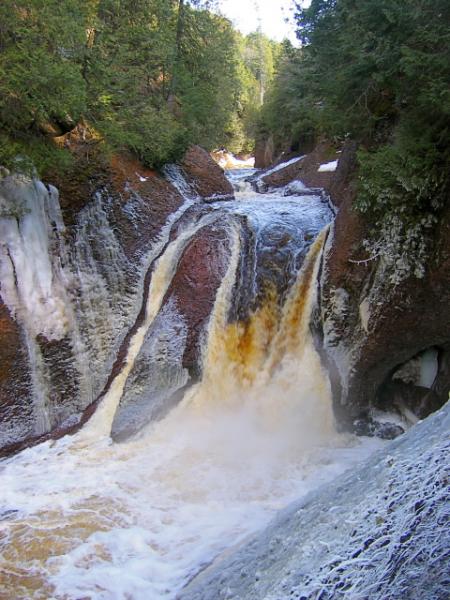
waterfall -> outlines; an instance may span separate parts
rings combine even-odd
[[[190,393],[186,401],[192,403],[196,410],[211,411],[216,419],[226,422],[226,414],[238,410],[241,434],[246,420],[248,429],[243,440],[232,439],[233,452],[238,447],[242,458],[241,440],[246,446],[251,437],[261,450],[270,438],[269,453],[273,452],[273,443],[276,438],[278,448],[293,455],[333,437],[334,433],[330,386],[312,342],[309,326],[311,310],[316,294],[316,283],[321,253],[326,232],[323,230],[311,248],[294,285],[281,310],[270,294],[263,306],[255,311],[245,323],[228,323],[228,315],[238,261],[239,244],[235,241],[232,261],[217,297],[205,347],[203,380]]]
[[[94,415],[77,434],[41,444],[1,463],[0,476],[2,531],[0,542],[0,597],[23,599],[46,597],[69,600],[112,597],[142,600],[177,597],[186,582],[224,551],[264,526],[278,510],[361,460],[379,444],[375,439],[363,443],[350,436],[338,435],[334,429],[328,380],[313,345],[309,328],[310,314],[315,301],[318,269],[330,214],[326,205],[315,195],[291,198],[273,193],[263,196],[243,192],[231,203],[194,204],[190,198],[176,211],[133,267],[114,229],[108,197],[100,196],[79,216],[74,245],[69,245],[64,272],[80,294],[76,298],[68,285],[71,329],[52,333],[80,339],[87,373],[94,379],[90,394],[105,381],[107,368],[111,370],[106,390]],[[220,283],[211,300],[212,306],[203,333],[200,381],[189,380],[182,358],[190,328],[169,292],[175,284],[180,261],[199,236],[220,226],[222,254],[205,259],[223,261]],[[139,198],[125,209],[132,228],[139,219]],[[154,402],[171,407],[154,418]],[[130,286],[121,270],[133,273]],[[98,254],[109,257],[105,262],[96,260]]]

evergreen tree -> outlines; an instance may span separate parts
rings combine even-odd
[[[199,143],[210,149],[233,139],[242,84],[239,72],[240,58],[236,35],[229,21],[208,9],[215,3],[198,0],[70,0],[63,2],[52,0],[4,0],[0,5],[0,163],[16,168],[32,165],[42,172],[48,167],[61,168],[71,158],[61,141],[54,145],[52,138],[63,135],[83,120],[89,124],[105,151],[131,151],[148,166],[157,166],[179,157],[189,143]]]
[[[53,146],[46,143],[46,137],[60,135],[73,128],[86,108],[86,86],[81,74],[80,66],[85,44],[85,9],[82,0],[68,0],[63,3],[56,0],[3,0],[0,7],[0,162],[8,164],[17,157],[31,156],[31,160],[40,164],[57,160],[57,153],[52,152]]]

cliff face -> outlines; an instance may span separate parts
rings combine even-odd
[[[315,326],[323,359],[330,373],[336,412],[346,426],[355,427],[354,421],[367,414],[375,405],[385,410],[406,409],[421,419],[446,401],[450,387],[449,369],[450,315],[447,308],[450,301],[450,251],[447,240],[450,233],[450,202],[444,209],[433,233],[433,245],[429,252],[425,274],[421,279],[412,275],[397,282],[392,267],[387,265],[382,256],[367,260],[368,255],[364,248],[364,241],[369,238],[373,226],[369,215],[358,213],[353,208],[356,191],[356,145],[347,142],[340,154],[337,171],[326,174],[329,178],[325,186],[335,204],[339,209],[325,248],[320,284],[320,305],[315,317]],[[313,169],[306,168],[304,179],[309,185],[320,183],[314,176]],[[316,165],[326,161],[327,155],[320,157],[320,146],[308,164]]]
[[[450,254],[447,242],[450,231],[450,206],[446,207],[434,232],[434,247],[430,253],[424,278],[411,276],[395,284],[390,283],[392,273],[380,257],[369,261],[361,243],[369,235],[370,221],[354,212],[351,207],[351,198],[344,198],[327,245],[321,283],[321,302],[318,319],[325,361],[331,373],[337,412],[348,421],[357,418],[376,402],[382,408],[404,405],[418,417],[423,418],[447,399],[450,382],[448,371],[448,352],[450,345],[450,316],[448,310],[450,298]],[[411,360],[417,363],[409,368],[399,369]],[[427,377],[423,371],[428,369],[431,374]]]
[[[79,425],[119,368],[132,330],[138,326],[154,263],[176,232],[176,225],[191,206],[202,201],[194,188],[188,195],[180,193],[178,185],[143,167],[131,159],[116,157],[91,180],[80,179],[80,189],[76,189],[73,177],[61,182],[61,196],[55,188],[26,178],[4,174],[0,182],[0,452],[9,453],[50,434],[59,435]],[[199,154],[201,165],[194,173],[198,186],[220,194],[230,189],[222,171],[202,149],[191,148],[187,154],[186,173]],[[203,293],[204,301],[186,342],[186,361],[193,369],[198,358],[198,338],[214,299],[215,287],[211,284]],[[214,270],[211,260],[217,241],[205,239],[201,251],[209,270]],[[180,291],[172,290],[172,294],[182,297],[184,288],[180,282]],[[178,178],[189,188],[179,172]]]

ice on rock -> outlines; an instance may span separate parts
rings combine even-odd
[[[60,259],[54,260],[55,255],[64,256],[64,243],[62,237],[64,227],[60,210],[57,190],[53,187],[47,188],[42,182],[21,177],[9,176],[0,182],[0,277],[2,284],[0,294],[3,301],[12,313],[25,327],[30,334],[35,335],[42,334],[48,339],[58,340],[64,337],[73,319],[73,314],[66,295],[66,287],[71,275],[65,272]]]

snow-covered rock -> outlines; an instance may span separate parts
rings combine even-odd
[[[396,600],[443,600],[448,598],[448,575],[450,564],[450,529],[449,454],[450,402],[442,410],[412,428],[408,433],[389,444],[355,471],[351,471],[282,511],[267,529],[216,562],[191,582],[179,596],[184,600],[277,600],[291,598],[331,600],[347,599]]]

